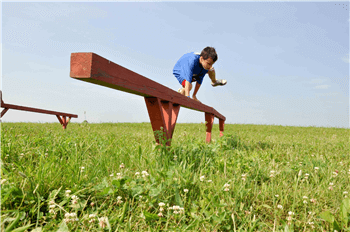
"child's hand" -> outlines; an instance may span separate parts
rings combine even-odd
[[[192,96],[192,99],[197,100],[195,101],[201,102],[195,97],[197,96]]]

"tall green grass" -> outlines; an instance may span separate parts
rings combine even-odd
[[[214,125],[212,143],[205,144],[205,124],[177,124],[171,147],[156,145],[150,123],[106,123],[100,124],[70,123],[65,131],[57,123],[2,123],[1,129],[1,231],[103,231],[157,231],[161,230],[180,231],[350,231],[350,203],[348,195],[350,185],[349,129],[331,128],[270,126],[258,125],[225,125],[225,135],[219,139],[218,125]]]

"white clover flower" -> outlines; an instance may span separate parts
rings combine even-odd
[[[117,173],[116,176],[117,174],[117,179],[122,179],[122,177],[121,173]]]
[[[149,176],[148,172],[146,171],[142,171],[142,177],[144,178],[148,176]]]
[[[102,217],[100,218],[99,219],[99,225],[101,228],[105,228],[107,225],[108,217]]]
[[[227,183],[223,186],[226,188],[230,187],[230,184]]]
[[[349,193],[346,191],[344,191],[343,194],[346,195]]]
[[[311,204],[312,203],[316,203],[316,199],[312,199],[314,198],[310,199]]]
[[[205,177],[206,176],[201,176],[200,179],[200,181],[204,181]]]
[[[319,167],[314,167],[315,172],[316,171],[319,170]]]
[[[7,180],[8,179],[1,179],[1,185],[3,185]]]
[[[305,204],[309,203],[305,200],[302,202]]]
[[[71,193],[71,190],[66,190],[65,193],[66,193],[66,197],[69,197],[69,193]]]
[[[113,172],[111,175],[110,173],[110,177],[113,177],[114,176]]]
[[[97,216],[95,214],[91,214],[90,213],[89,218],[95,218]]]
[[[161,211],[160,213],[158,213],[159,218],[160,217],[163,217],[163,215]]]
[[[307,196],[303,196],[303,199],[308,199],[308,197]]]
[[[211,180],[209,180],[206,182],[210,183],[213,181]]]
[[[180,206],[175,205],[174,207],[173,205],[173,210],[179,210],[180,208]]]
[[[161,207],[165,206],[165,203],[161,202],[159,204],[160,208]]]
[[[275,197],[279,197],[278,193],[277,195],[276,193]]]
[[[122,198],[123,197],[119,196],[117,198],[117,204],[119,204],[123,203]]]
[[[229,188],[225,188],[224,191],[227,191],[225,192],[229,191]]]
[[[126,167],[125,166],[122,162],[122,164],[119,165],[121,166],[118,166],[122,169]]]
[[[83,172],[85,168],[86,167],[81,167],[81,172]]]
[[[188,193],[189,190],[188,189],[184,189],[184,192],[187,193]]]
[[[328,184],[331,186],[335,185],[331,182],[331,183]]]
[[[77,201],[79,198],[77,196],[73,195],[71,196],[72,200],[72,204],[76,204],[79,202]]]
[[[177,155],[174,155],[174,159],[176,162],[177,158]]]
[[[292,216],[290,215],[294,215],[294,212],[290,211],[289,210],[288,215]]]
[[[277,205],[277,208],[282,209],[283,209],[283,206],[281,205]]]
[[[302,170],[300,170],[298,174],[298,176],[301,176],[302,174]]]
[[[54,205],[49,205],[50,210],[51,209],[57,207]]]

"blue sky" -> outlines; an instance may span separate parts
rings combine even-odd
[[[218,2],[163,2],[16,2],[2,2],[2,47],[2,82],[3,100],[7,103],[77,114],[79,118],[71,122],[81,122],[86,119],[90,122],[150,122],[143,97],[76,80],[69,77],[70,67],[70,54],[76,52],[92,52],[175,90],[180,86],[171,72],[176,62],[186,52],[199,52],[206,46],[215,46],[219,59],[214,65],[217,77],[228,81],[226,86],[213,88],[210,84],[210,78],[206,77],[197,95],[198,99],[205,104],[213,107],[226,117],[226,123],[299,126],[340,127],[349,128],[349,1],[305,2],[284,1]],[[2,118],[2,122],[58,122],[55,116],[21,111],[10,110]],[[204,113],[181,108],[178,123],[204,123]]]

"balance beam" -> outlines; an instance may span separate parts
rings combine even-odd
[[[180,106],[202,112],[205,112],[206,130],[206,142],[211,142],[211,132],[215,116],[219,120],[220,136],[223,136],[225,117],[219,113],[213,108],[192,99],[184,96],[177,92],[171,89],[145,77],[106,59],[94,53],[71,53],[70,77],[83,81],[134,94],[144,97],[151,123],[154,132],[159,130],[163,130],[168,140],[172,138],[176,122],[180,108]],[[155,139],[159,144],[159,138],[155,135]],[[170,145],[170,140],[167,144]]]
[[[63,127],[65,130],[71,118],[78,118],[78,116],[77,115],[59,112],[52,111],[35,108],[28,107],[10,104],[4,103],[2,99],[2,91],[0,91],[1,107],[2,108],[4,108],[1,113],[1,119],[5,113],[10,109],[26,111],[34,112],[39,113],[47,114],[56,115],[56,116]],[[65,118],[69,117],[68,118],[68,119]]]

